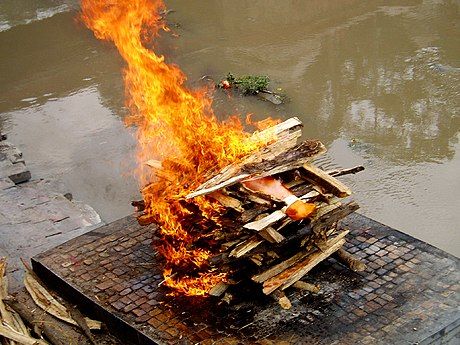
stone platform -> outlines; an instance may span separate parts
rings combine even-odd
[[[78,304],[93,317],[101,319],[128,344],[395,344],[458,344],[460,320],[459,304],[460,260],[436,248],[358,214],[354,214],[345,219],[341,226],[352,230],[346,245],[347,250],[360,257],[369,266],[366,271],[358,274],[350,271],[330,258],[318,266],[304,279],[321,285],[321,292],[315,295],[291,289],[286,291],[293,305],[291,310],[282,310],[278,304],[266,296],[250,294],[236,305],[229,306],[211,298],[169,297],[167,288],[158,285],[162,281],[161,260],[150,244],[152,228],[139,226],[134,217],[128,217],[94,230],[33,258],[33,266],[38,275],[52,287]]]

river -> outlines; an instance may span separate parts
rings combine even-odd
[[[167,60],[178,64],[186,73],[191,86],[199,85],[203,74],[218,80],[228,73],[269,75],[273,89],[279,89],[288,96],[288,102],[279,106],[251,97],[229,99],[217,91],[214,106],[220,115],[253,113],[255,118],[260,119],[270,116],[282,119],[297,115],[305,124],[305,136],[321,139],[329,149],[325,165],[349,167],[360,164],[367,168],[364,172],[346,179],[361,206],[361,213],[460,256],[460,177],[459,110],[460,88],[460,1],[432,1],[284,0],[185,1],[171,0],[166,3],[173,11],[167,15],[171,32],[163,34],[158,45]],[[132,212],[130,201],[139,198],[137,183],[131,172],[135,164],[135,132],[122,124],[126,113],[121,72],[123,63],[111,44],[96,40],[76,19],[78,1],[28,0],[3,0],[0,4],[0,127],[23,152],[34,177],[51,178],[72,192],[75,198],[92,205],[107,223]]]

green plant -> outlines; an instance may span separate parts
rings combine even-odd
[[[256,94],[263,90],[267,90],[270,80],[268,76],[254,76],[248,75],[239,77],[235,77],[232,73],[228,73],[227,77],[227,81],[233,86],[238,88],[243,94]]]

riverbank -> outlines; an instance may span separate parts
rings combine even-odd
[[[72,200],[72,194],[59,192],[56,183],[48,179],[33,178],[27,166],[21,151],[6,139],[6,135],[1,135],[0,148],[0,257],[8,257],[8,269],[7,273],[10,281],[10,288],[13,292],[22,286],[23,269],[21,262],[21,258],[28,260],[35,255],[61,244],[73,238],[83,234],[103,224],[97,212],[90,206],[80,202]]]

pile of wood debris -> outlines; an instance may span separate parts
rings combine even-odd
[[[6,277],[6,258],[0,258],[0,344],[7,345],[23,344],[28,345],[67,345],[71,342],[77,344],[102,344],[97,342],[91,330],[101,330],[101,322],[84,317],[76,307],[66,306],[58,300],[58,296],[51,294],[44,286],[39,279],[25,263],[26,269],[24,281],[25,289],[34,303],[34,309],[30,309],[23,300],[8,294],[8,281]],[[61,322],[78,327],[80,331],[65,331],[66,327]],[[86,336],[85,342],[74,338],[82,333]]]

